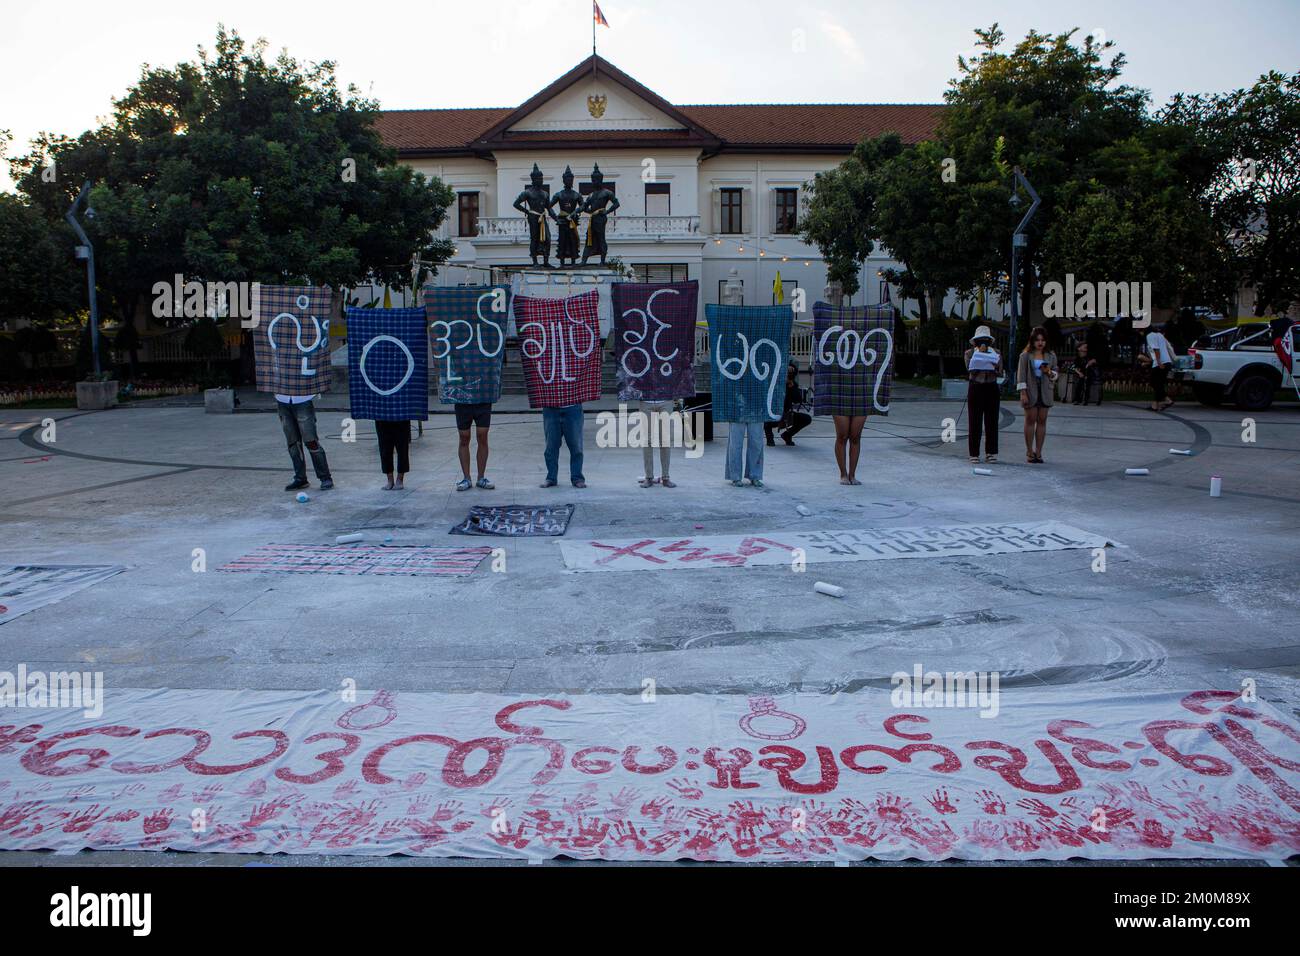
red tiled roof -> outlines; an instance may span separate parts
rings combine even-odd
[[[933,135],[944,107],[933,104],[766,104],[762,105],[709,105],[679,106],[680,111],[722,139],[729,146],[825,146],[851,147],[864,138],[892,131],[899,133],[905,143],[916,143]]]
[[[379,112],[376,126],[385,144],[398,150],[399,154],[411,151],[463,151],[487,129],[513,111],[513,108],[468,108],[464,109],[388,110]]]
[[[678,107],[682,113],[722,140],[722,148],[801,148],[824,147],[840,150],[849,149],[863,138],[891,131],[899,133],[906,143],[916,143],[934,134],[944,107],[933,104],[767,104],[759,105],[702,105]],[[468,109],[396,110],[380,112],[376,125],[385,143],[404,154],[471,151],[485,132],[512,112],[514,108],[478,108]],[[505,135],[506,141],[535,144],[558,143],[672,140],[686,136],[685,130],[644,130],[592,131],[571,130],[513,132]]]

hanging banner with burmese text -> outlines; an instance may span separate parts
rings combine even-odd
[[[696,393],[694,370],[698,282],[692,280],[678,283],[615,283],[612,288],[619,399],[626,402],[643,401],[654,402],[693,397]]]
[[[840,308],[818,301],[814,307],[814,324],[812,346],[814,413],[818,415],[864,416],[873,414],[888,415],[893,373],[893,353],[894,310],[888,305]]]
[[[429,347],[424,308],[349,308],[347,312],[349,383],[352,418],[382,421],[428,420],[428,361]]]
[[[705,304],[706,316],[709,328],[711,381],[714,419],[720,422],[763,422],[781,420],[784,408],[786,374],[794,312],[787,306],[751,307]]]
[[[538,298],[521,295],[514,297],[513,309],[519,341],[519,348],[531,408],[560,407],[596,400],[600,398],[602,353],[598,314],[598,292],[594,291],[560,299]]]
[[[329,319],[333,305],[332,291],[327,287],[261,285],[257,296],[256,321],[251,331],[254,345],[257,391],[297,397],[312,396],[329,390],[332,380],[329,349]]]
[[[433,367],[438,378],[440,402],[444,404],[476,404],[497,402],[501,394],[501,373],[504,360],[510,291],[507,286],[474,286],[444,287],[429,285],[423,289],[423,302],[428,323]]]

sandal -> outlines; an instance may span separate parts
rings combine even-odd
[[[494,490],[495,484],[485,477],[480,477],[476,483],[476,487],[483,490]]]
[[[652,478],[647,478],[643,477],[638,483],[641,488],[650,488],[655,484],[655,480]]]
[[[977,464],[981,461],[978,455],[972,455],[969,460],[973,464]]]
[[[471,489],[472,483],[469,478],[464,478],[457,483],[456,488],[457,491],[467,491]]]
[[[852,485],[854,481],[846,476],[842,476],[839,481],[841,485]]]

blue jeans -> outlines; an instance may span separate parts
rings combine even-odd
[[[294,404],[277,402],[277,411],[293,466],[295,481],[306,481],[306,460],[303,452],[304,446],[310,455],[317,478],[322,481],[332,479],[325,452],[319,443],[314,405],[312,401]]]
[[[544,457],[548,481],[557,481],[561,439],[568,446],[570,457],[570,475],[572,481],[585,480],[582,471],[583,457],[583,407],[581,403],[558,408],[544,408],[542,412],[545,438]]]
[[[725,477],[729,482],[744,478],[762,480],[765,443],[764,422],[749,422],[747,423],[729,423],[728,430],[727,457]],[[744,467],[742,472],[742,455]]]

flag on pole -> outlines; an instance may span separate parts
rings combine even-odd
[[[773,290],[774,304],[779,305],[784,305],[784,297],[782,279],[778,269],[773,285]]]
[[[600,8],[598,4],[593,0],[593,11],[594,23],[608,28],[609,24]]]

